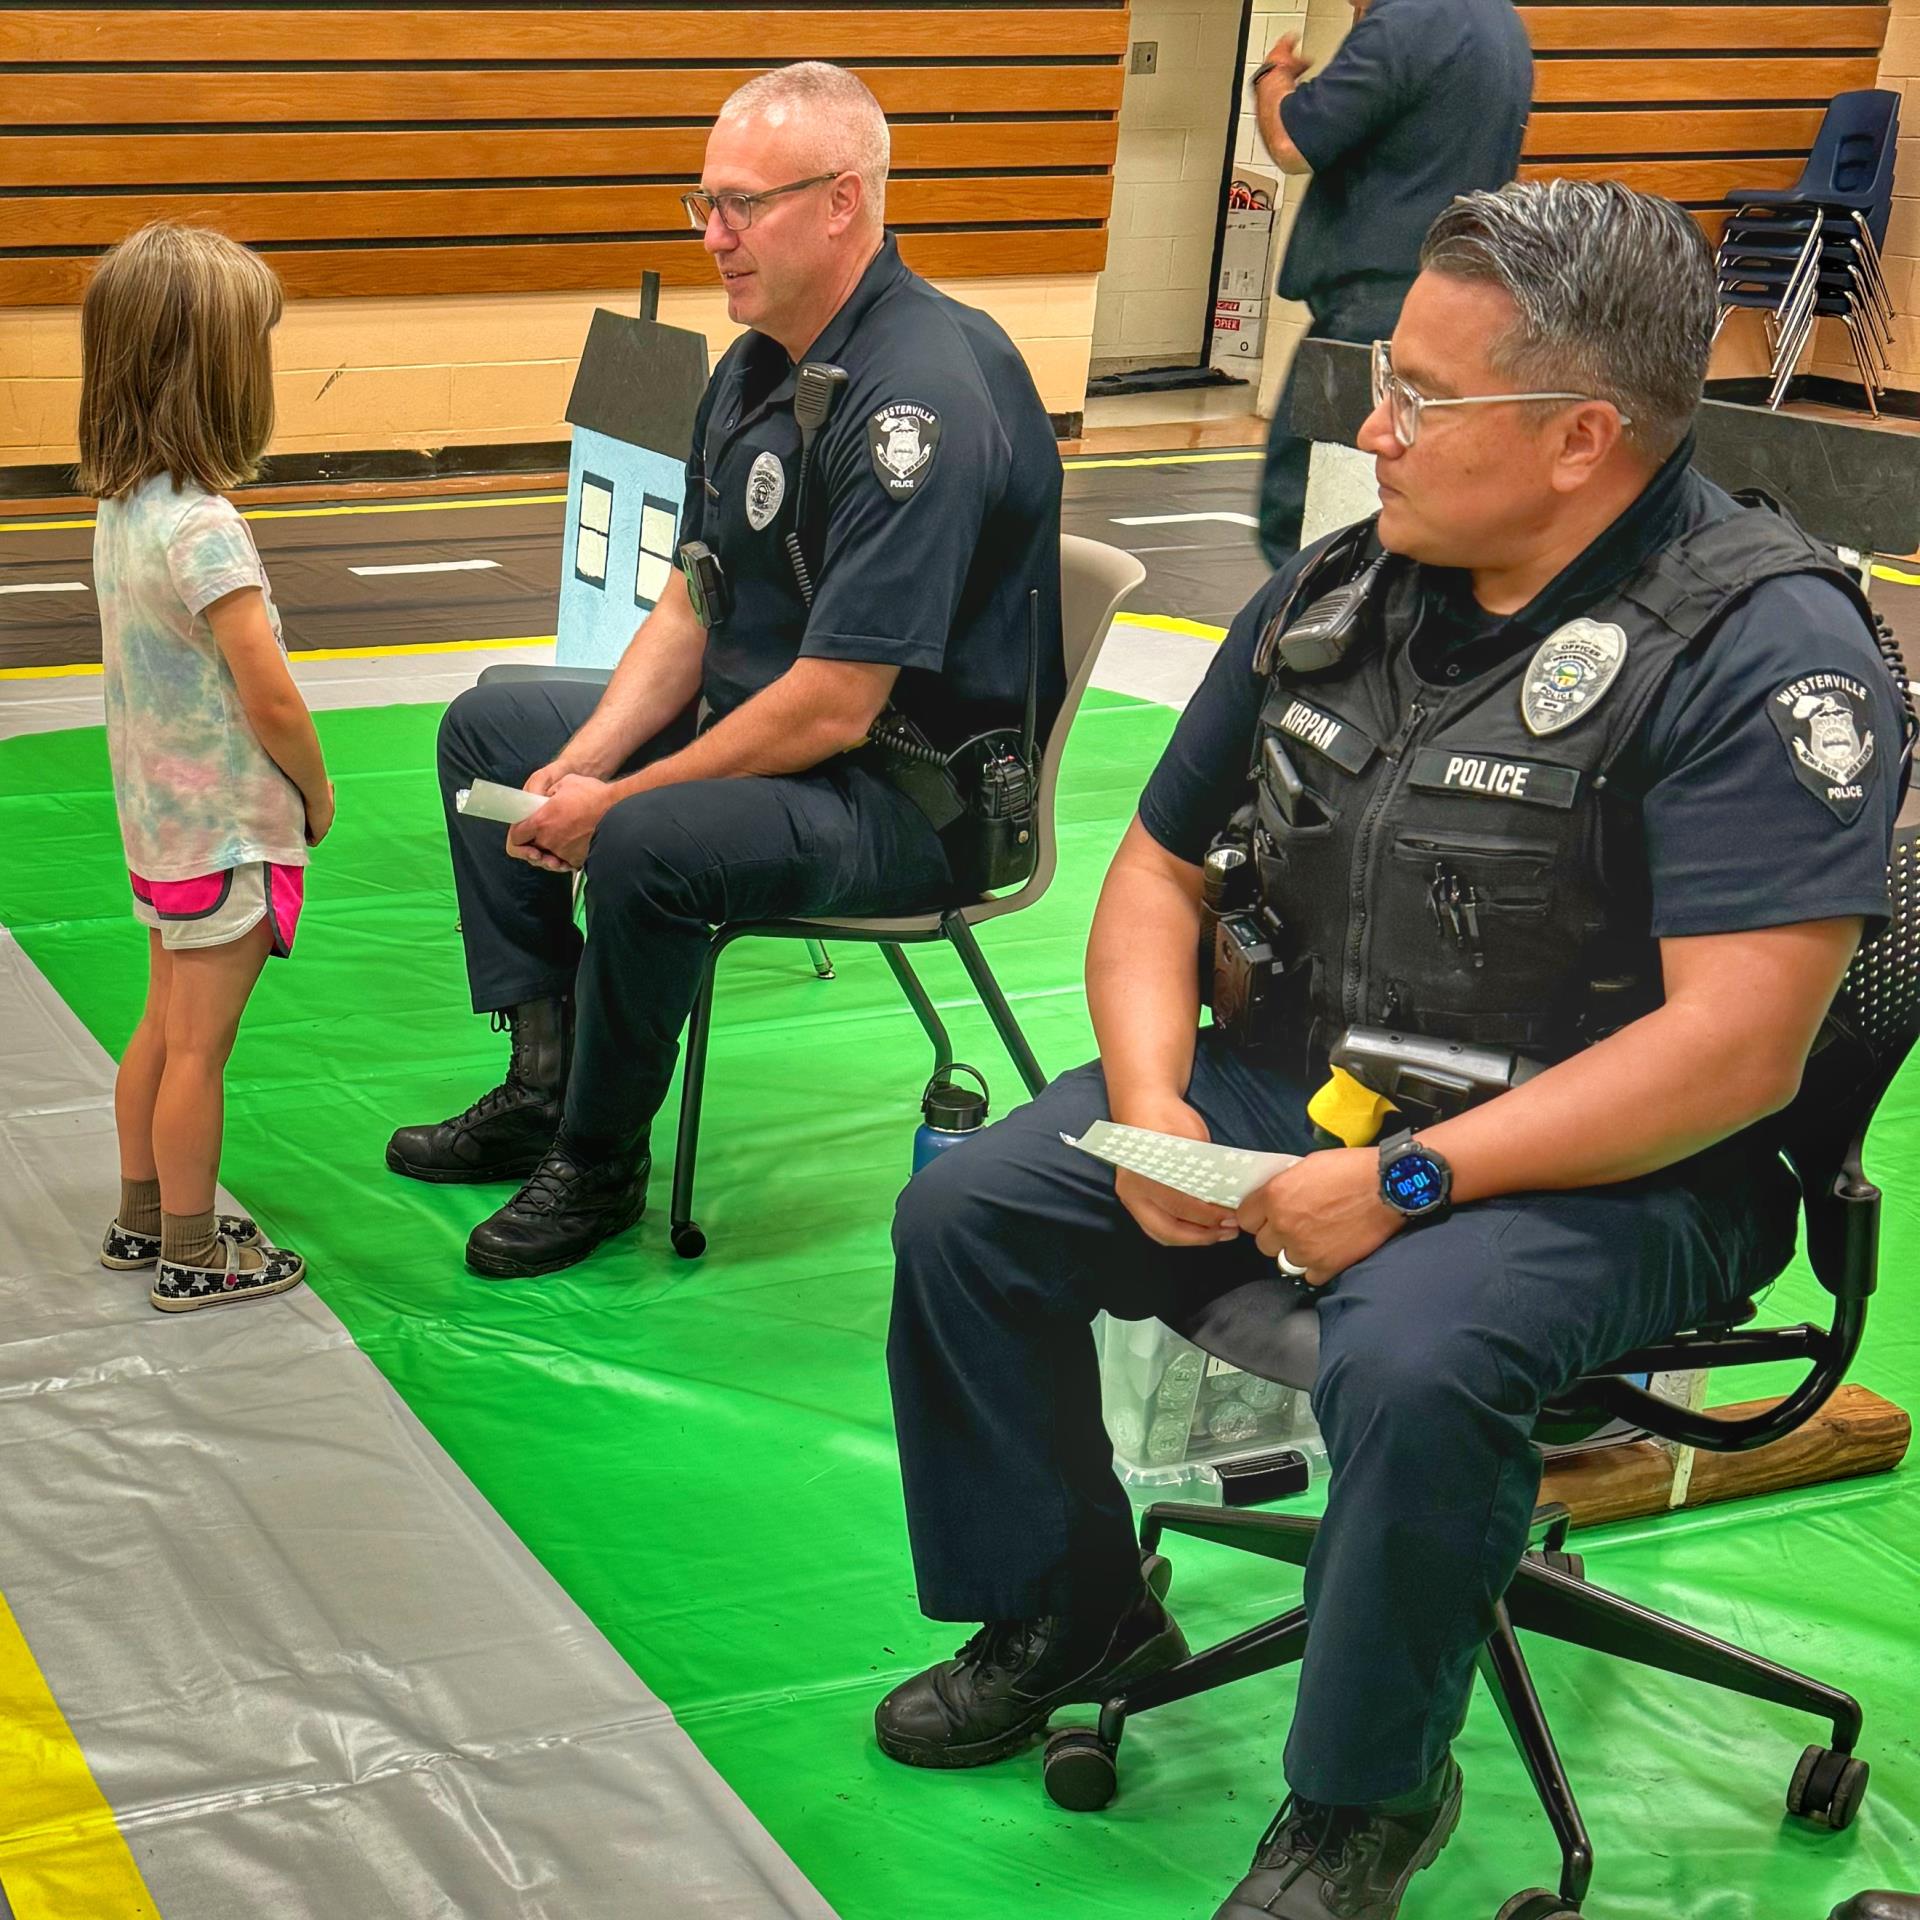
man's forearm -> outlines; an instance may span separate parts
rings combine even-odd
[[[1510,1092],[1423,1133],[1422,1138],[1444,1154],[1454,1172],[1454,1200],[1467,1201],[1516,1192],[1565,1190],[1614,1184],[1668,1167],[1778,1110],[1791,1091],[1776,1067],[1717,1020],[1669,1004]]]
[[[1281,114],[1282,103],[1294,92],[1297,82],[1281,70],[1275,70],[1257,84],[1254,90],[1256,121],[1260,135],[1270,157],[1287,174],[1307,175],[1313,170],[1286,133]]]
[[[680,575],[674,574],[664,595],[636,633],[593,713],[564,748],[559,761],[567,770],[605,779],[694,702],[699,690],[707,636],[687,603]]]
[[[1114,1117],[1126,1120],[1170,1099],[1184,1100],[1191,1074],[1200,1013],[1198,958],[1201,914],[1196,885],[1190,888],[1146,837],[1137,820],[1105,881],[1091,931],[1087,959],[1087,996]]]

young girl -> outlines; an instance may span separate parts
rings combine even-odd
[[[100,1257],[109,1269],[155,1268],[152,1304],[171,1312],[284,1292],[304,1276],[301,1256],[263,1241],[250,1220],[213,1212],[223,1121],[223,1075],[242,1011],[267,957],[291,952],[308,854],[331,827],[335,805],[312,720],[290,674],[264,572],[245,522],[220,492],[253,478],[273,427],[270,334],[282,311],[279,283],[260,259],[214,232],[163,223],[144,228],[107,253],[85,293],[79,435],[81,484],[99,500],[94,558],[102,630],[107,737],[136,920],[148,929],[149,982],[145,1010],[124,1054],[114,1094],[123,1188]]]

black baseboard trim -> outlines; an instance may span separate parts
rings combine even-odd
[[[269,486],[468,478],[566,470],[570,458],[567,441],[459,445],[430,450],[373,450],[276,455],[265,458],[257,485]],[[14,499],[71,496],[78,492],[74,469],[67,465],[24,465],[0,468],[0,497]]]
[[[1826,376],[1797,376],[1789,385],[1786,400],[1831,406],[1860,414],[1862,424],[1871,424],[1872,416],[1863,385]],[[1773,384],[1764,375],[1708,381],[1705,397],[1738,405],[1766,406]],[[1888,387],[1878,395],[1880,414],[1903,419],[1920,419],[1920,392]]]

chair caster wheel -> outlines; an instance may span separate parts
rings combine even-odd
[[[697,1258],[705,1252],[707,1245],[706,1236],[696,1223],[688,1222],[672,1226],[670,1233],[670,1241],[675,1254],[686,1259]]]
[[[1170,1561],[1164,1556],[1155,1552],[1142,1555],[1142,1575],[1144,1583],[1156,1599],[1164,1602],[1171,1585],[1173,1571]]]
[[[1864,1797],[1870,1773],[1868,1762],[1818,1746],[1808,1746],[1800,1757],[1787,1792],[1786,1803],[1788,1812],[1831,1830],[1843,1830],[1851,1824]]]
[[[1555,1549],[1543,1550],[1539,1557],[1544,1564],[1577,1580],[1585,1580],[1583,1557],[1577,1553]]]
[[[1058,1807],[1075,1812],[1096,1812],[1110,1805],[1117,1791],[1116,1750],[1091,1728],[1069,1728],[1053,1732],[1047,1740],[1043,1764],[1043,1781],[1047,1795]]]
[[[1540,1889],[1530,1889],[1515,1895],[1504,1904],[1496,1916],[1496,1920],[1582,1920],[1577,1910],[1567,1906],[1559,1894]]]

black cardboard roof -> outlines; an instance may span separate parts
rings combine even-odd
[[[683,462],[690,451],[695,413],[708,379],[707,342],[702,334],[596,308],[564,416],[572,424]]]

